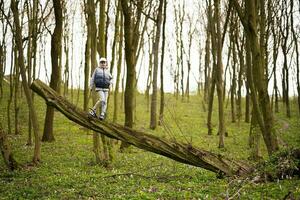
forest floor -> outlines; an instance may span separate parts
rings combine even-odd
[[[220,179],[213,173],[203,169],[182,164],[161,156],[131,147],[124,153],[118,153],[119,142],[114,148],[114,161],[108,169],[95,164],[95,159],[93,151],[92,132],[88,132],[76,124],[70,121],[59,112],[55,112],[54,133],[56,141],[51,143],[42,143],[42,162],[37,166],[25,168],[12,172],[6,170],[2,156],[0,160],[0,199],[230,199],[283,199],[287,197],[300,199],[300,180],[295,178],[287,180],[278,180],[274,182],[262,183],[255,183],[250,180],[242,180],[225,178]],[[230,103],[226,109],[226,126],[229,136],[225,138],[225,149],[218,149],[217,122],[217,101],[214,102],[213,123],[214,127],[212,136],[207,136],[206,119],[207,113],[203,110],[201,97],[195,95],[190,97],[190,101],[177,99],[171,94],[166,94],[165,126],[160,126],[154,131],[149,129],[150,112],[146,108],[146,97],[138,93],[136,105],[135,128],[149,133],[168,138],[175,137],[177,141],[188,142],[195,146],[233,158],[251,163],[248,159],[250,152],[248,146],[249,124],[244,122],[244,115],[239,123],[231,123]],[[19,103],[20,107],[20,135],[10,134],[9,139],[13,153],[17,161],[22,164],[29,163],[33,155],[33,146],[26,146],[28,131],[28,111],[24,94]],[[285,118],[284,108],[280,108],[280,113],[276,115],[276,124],[282,144],[291,147],[300,147],[300,118],[293,100],[292,119]],[[7,129],[7,104],[9,96],[8,85],[4,86],[4,95],[0,103],[0,119],[6,131]],[[35,102],[40,128],[40,133],[42,134],[46,103],[39,97],[35,95]],[[111,95],[107,120],[111,121],[113,110],[113,99]],[[11,111],[12,132],[14,133],[14,108],[12,102]],[[118,123],[123,124],[124,120],[123,108],[119,107],[120,112]],[[261,155],[266,159],[268,155],[261,139]],[[80,96],[78,105],[82,107],[82,96]],[[74,103],[78,92],[74,92]]]

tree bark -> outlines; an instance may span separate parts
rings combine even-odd
[[[158,61],[159,47],[161,31],[162,18],[163,6],[163,0],[160,0],[159,2],[158,13],[156,21],[156,27],[155,40],[153,46],[154,61],[153,70],[153,78],[151,106],[150,124],[150,128],[154,130],[157,126],[157,92],[158,72]]]
[[[278,49],[280,44],[280,37],[278,31],[277,29],[276,31],[275,23],[273,22],[275,24],[272,24],[272,34],[274,42],[273,49],[273,67],[274,79],[274,83],[275,103],[275,113],[278,113],[279,111],[279,107],[278,92],[277,79],[277,75],[276,71],[277,67]]]
[[[34,151],[33,162],[39,162],[41,158],[40,151],[41,153],[41,145],[39,133],[39,128],[38,124],[37,117],[30,92],[29,86],[27,80],[25,66],[24,61],[24,57],[22,39],[22,35],[19,18],[18,7],[15,0],[11,0],[11,9],[13,13],[15,27],[16,29],[15,36],[15,40],[18,51],[18,60],[22,79],[22,83],[26,98],[27,102],[29,106],[29,111],[31,114],[31,119],[33,127],[33,130],[35,138],[35,144]]]
[[[133,119],[134,105],[135,86],[136,70],[135,72],[137,57],[137,51],[140,37],[139,30],[144,0],[137,1],[136,10],[135,14],[132,3],[128,4],[128,0],[122,0],[121,2],[124,19],[124,27],[123,25],[124,30],[125,52],[125,57],[127,69],[126,79],[125,94],[124,93],[125,99],[124,101],[125,105],[125,126],[131,128],[133,127],[133,123],[134,117]],[[122,143],[120,149],[122,150],[128,146],[124,143]]]
[[[208,98],[208,110],[207,121],[208,135],[212,135],[212,123],[211,125],[212,111],[213,105],[214,95],[216,80],[216,52],[214,48],[212,48],[213,59],[213,63],[212,76],[210,80],[210,70],[209,66],[210,60],[209,61],[210,56],[210,52],[208,52],[210,48],[210,44],[208,45],[206,45],[205,66],[206,69],[208,70],[207,75],[207,86],[209,91],[207,92]],[[209,29],[207,35],[207,39],[208,41],[210,37],[211,39],[211,45],[213,44],[212,31],[213,22],[212,21],[212,9],[211,0],[209,0],[208,9],[208,23],[207,28]]]
[[[230,98],[231,102],[231,119],[232,123],[235,123],[236,121],[236,105],[235,107],[236,101],[236,74],[237,58],[237,54],[236,50],[235,41],[233,41],[232,44],[233,63],[232,68],[232,76],[231,89],[230,94],[231,94]],[[234,40],[237,40],[237,38],[233,36]],[[225,94],[225,89],[224,92]]]
[[[257,20],[256,5],[254,1],[247,1],[245,4],[245,17],[243,16],[241,8],[236,0],[232,0],[235,8],[245,29],[247,37],[249,48],[251,48],[252,59],[253,59],[251,67],[247,72],[250,77],[249,79],[249,83],[251,91],[251,95],[253,106],[257,115],[258,122],[269,154],[270,155],[279,149],[278,141],[274,124],[273,114],[271,110],[270,103],[265,77],[264,70],[265,66],[262,65],[262,57],[258,41],[257,26],[256,22]]]
[[[120,81],[121,69],[123,54],[123,25],[122,27],[123,20],[122,9],[120,0],[118,0],[118,4],[117,11],[119,14],[116,15],[119,16],[116,20],[118,20],[118,22],[117,26],[119,27],[118,30],[117,40],[118,44],[118,54],[117,69],[116,84],[114,94],[114,105],[113,122],[116,123],[117,121],[117,119],[119,107],[119,98],[118,100],[119,93]]]
[[[245,72],[244,68],[245,70],[244,49],[244,38],[241,42],[241,44],[239,44],[240,42],[238,38],[236,40],[236,44],[238,52],[239,61],[240,65],[238,77],[238,88],[237,97],[238,95],[237,104],[237,113],[238,121],[239,123],[242,117],[242,93],[243,79]],[[239,33],[238,31],[236,31],[236,34],[240,34]]]
[[[162,34],[162,49],[161,56],[160,73],[160,107],[159,118],[159,122],[160,124],[163,120],[164,114],[164,103],[165,105],[164,98],[164,63],[165,45],[165,36],[166,20],[166,16],[167,2],[168,1],[164,0],[163,17]]]
[[[216,81],[216,87],[218,96],[219,126],[219,131],[218,129],[219,137],[219,148],[224,148],[224,144],[225,126],[224,110],[223,97],[223,92],[224,92],[222,87],[223,83],[223,74],[222,53],[221,33],[220,26],[220,0],[214,0],[215,12],[214,22],[216,23],[216,30],[212,31],[216,33],[215,37],[217,50],[217,63],[216,74],[217,72]]]
[[[101,0],[100,3],[99,18],[98,31],[99,29],[98,36],[98,43],[97,47],[100,57],[106,57],[106,53],[105,34],[105,10],[106,0]]]
[[[259,128],[259,124],[258,123],[256,114],[254,110],[252,110],[251,121],[250,129],[249,134],[249,146],[251,150],[250,153],[250,157],[251,159],[256,161],[261,158],[260,147],[260,138],[261,132]]]
[[[294,44],[295,42],[296,59],[296,81],[297,85],[298,101],[298,111],[300,115],[300,72],[299,67],[300,69],[299,52],[299,48],[298,44],[299,40],[295,31],[294,24],[294,16],[292,12],[293,12],[293,7],[294,3],[292,0],[290,4],[291,8],[291,14],[290,12],[291,20],[291,28],[293,39]]]
[[[52,88],[56,91],[60,91],[60,82],[61,74],[60,76],[61,70],[60,65],[62,42],[62,30],[63,26],[62,7],[61,0],[53,0],[54,11],[55,15],[55,26],[54,31],[51,38],[51,56],[52,70],[50,83],[50,87]],[[44,131],[42,139],[42,141],[47,142],[51,142],[55,141],[53,130],[54,110],[55,109],[47,105],[47,109],[45,118]]]

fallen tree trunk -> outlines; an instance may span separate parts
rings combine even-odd
[[[165,156],[179,162],[194,166],[203,168],[210,171],[223,174],[227,176],[232,176],[236,175],[239,176],[247,174],[251,172],[253,168],[247,164],[230,159],[218,154],[215,154],[211,152],[194,147],[190,144],[185,144],[172,141],[129,128],[113,123],[102,121],[95,118],[90,118],[88,114],[79,108],[69,102],[48,86],[39,80],[35,80],[31,85],[31,89],[43,98],[44,98],[47,104],[53,106],[73,122],[111,138],[117,139],[128,143],[141,149]]]

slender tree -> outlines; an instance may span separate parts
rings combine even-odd
[[[208,72],[208,77],[206,81],[208,81],[207,85],[211,85],[210,86],[208,94],[208,110],[207,121],[208,135],[211,135],[212,133],[212,123],[211,125],[212,111],[214,95],[216,80],[216,49],[212,47],[212,49],[211,51],[213,56],[212,58],[213,62],[212,75],[210,80],[209,78],[209,74]],[[212,34],[213,21],[212,12],[212,7],[211,0],[209,0],[208,3],[208,12],[207,10],[208,15],[208,19],[207,24],[208,22],[207,28],[209,29],[209,33],[211,38],[211,45],[214,44],[215,41],[213,41]],[[211,52],[207,52],[208,46],[206,46],[206,49],[205,68],[208,68],[208,62],[210,61],[207,54]],[[208,35],[207,33],[207,37],[209,37]]]
[[[164,93],[164,58],[165,52],[166,30],[166,16],[167,6],[167,2],[168,1],[164,0],[163,13],[163,17],[162,34],[162,50],[161,55],[160,72],[160,107],[159,118],[159,122],[162,122],[164,114],[164,106],[165,102]]]
[[[105,12],[106,0],[102,0],[100,1],[99,14],[99,19],[98,30],[98,43],[97,47],[98,53],[100,57],[106,57],[106,51],[105,46],[106,48],[105,39],[105,22],[106,20],[105,16]]]
[[[151,105],[150,125],[151,130],[152,129],[155,129],[157,125],[157,91],[158,73],[158,69],[159,61],[158,63],[159,51],[159,46],[161,35],[162,16],[163,10],[163,0],[159,0],[158,15],[157,13],[156,23],[156,27],[155,40],[153,46],[154,61],[153,66],[153,81]]]
[[[239,33],[239,28],[236,32],[236,44],[235,44],[237,48],[239,61],[240,64],[238,76],[238,80],[237,103],[236,101],[237,107],[237,116],[239,123],[242,117],[242,92],[243,80],[245,73],[245,68],[244,43],[244,36],[240,36]],[[240,38],[240,37],[242,37],[241,41]]]
[[[69,56],[70,52],[69,48],[70,36],[69,38],[70,31],[69,18],[67,11],[67,2],[62,1],[63,19],[63,23],[64,29],[63,34],[63,38],[64,48],[63,46],[65,56],[64,73],[64,90],[63,95],[66,97],[68,95],[69,81],[70,77]]]
[[[25,66],[22,39],[22,34],[19,17],[18,6],[15,0],[11,0],[11,9],[13,14],[14,20],[14,24],[16,29],[14,37],[15,41],[18,51],[18,59],[22,80],[22,84],[25,94],[27,102],[29,106],[29,112],[31,112],[31,119],[33,127],[33,130],[35,138],[35,144],[34,151],[33,162],[39,162],[41,158],[40,154],[41,150],[41,145],[39,133],[39,128],[38,124],[37,117],[30,92],[27,80]]]
[[[122,27],[123,19],[122,11],[121,2],[120,0],[117,0],[118,4],[116,13],[117,11],[118,13],[116,19],[117,21],[116,26],[119,28],[116,28],[116,35],[117,33],[116,39],[116,43],[118,43],[118,47],[117,51],[118,53],[117,64],[117,68],[116,83],[114,93],[114,105],[113,122],[115,123],[117,122],[119,106],[118,104],[119,100],[118,98],[119,94],[120,81],[121,69],[123,54],[123,31]]]
[[[279,149],[277,136],[276,135],[276,130],[274,126],[274,122],[273,115],[271,111],[270,101],[266,85],[264,70],[265,66],[263,66],[261,61],[262,57],[260,48],[259,46],[257,30],[257,15],[256,11],[257,5],[254,1],[245,1],[245,15],[242,15],[243,11],[240,6],[236,0],[232,0],[235,9],[238,13],[240,19],[244,27],[246,34],[248,40],[250,44],[252,57],[253,59],[251,67],[248,71],[248,76],[251,76],[248,80],[251,91],[251,97],[254,109],[257,115],[257,119],[267,148],[270,155]]]
[[[140,37],[139,29],[141,20],[141,16],[143,8],[144,1],[142,0],[138,1],[136,5],[132,2],[128,0],[122,0],[121,2],[124,19],[124,31],[125,53],[126,65],[127,69],[126,76],[125,101],[125,127],[133,127],[133,104],[135,88],[135,79],[136,75],[135,68],[137,59],[136,55],[137,55],[138,46]],[[128,146],[126,143],[122,142],[121,146],[121,150]]]
[[[192,17],[189,15],[187,15],[188,20],[189,24],[188,39],[188,45],[187,62],[187,68],[188,66],[187,74],[187,78],[186,87],[185,96],[187,97],[187,101],[189,102],[190,94],[190,80],[191,62],[192,58],[191,54],[192,48],[193,39],[195,32],[195,27],[193,27],[192,21],[193,21]]]
[[[296,33],[294,26],[294,17],[293,13],[294,3],[292,0],[290,3],[290,6],[291,28],[293,40],[295,46],[296,56],[296,81],[297,85],[298,101],[298,110],[300,114],[300,72],[299,67],[300,69],[299,54],[299,45],[298,47],[299,40]],[[299,6],[300,8],[300,5]]]
[[[222,88],[223,82],[223,77],[222,79],[223,74],[222,53],[221,31],[220,28],[220,1],[218,0],[214,0],[214,6],[215,10],[214,17],[214,24],[213,29],[215,29],[214,27],[216,26],[216,30],[214,30],[213,31],[213,40],[215,40],[215,45],[213,45],[217,50],[217,54],[216,83],[216,87],[218,96],[219,126],[219,131],[218,129],[219,137],[219,148],[223,148],[224,146],[225,125],[224,111],[223,98],[223,86]]]
[[[61,56],[60,58],[61,53],[62,45],[61,46],[62,40],[63,17],[62,14],[62,1],[60,0],[53,0],[53,4],[55,17],[55,26],[54,31],[51,38],[51,56],[52,70],[50,83],[50,87],[56,91],[59,91],[61,74],[60,62]],[[51,142],[55,140],[53,132],[53,130],[54,108],[48,105],[47,106],[46,114],[45,118],[44,131],[42,141],[49,142]]]
[[[283,101],[285,105],[286,113],[286,115],[289,119],[291,116],[290,104],[289,97],[289,74],[288,59],[288,55],[290,48],[291,50],[291,45],[288,44],[290,29],[290,25],[288,13],[288,4],[286,0],[283,3],[281,10],[282,14],[282,22],[283,24],[279,26],[280,28],[280,32],[282,37],[281,50],[282,48],[283,58],[282,79],[282,87]]]
[[[274,82],[274,87],[275,109],[275,113],[278,113],[279,111],[279,96],[278,91],[279,91],[277,83],[277,72],[276,74],[277,68],[277,61],[279,49],[280,41],[281,36],[280,36],[279,32],[279,28],[276,28],[275,21],[278,23],[278,18],[275,18],[275,20],[273,20],[273,24],[271,25],[273,40],[273,64]]]

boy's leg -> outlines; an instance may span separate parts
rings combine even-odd
[[[107,105],[108,91],[101,91],[100,95],[101,99],[101,111],[100,118],[103,119],[104,119],[106,113]]]
[[[95,104],[91,111],[90,110],[90,114],[96,117],[97,109],[99,106],[101,102],[101,97],[99,92],[101,91],[97,91],[98,94],[100,98],[98,100]]]

